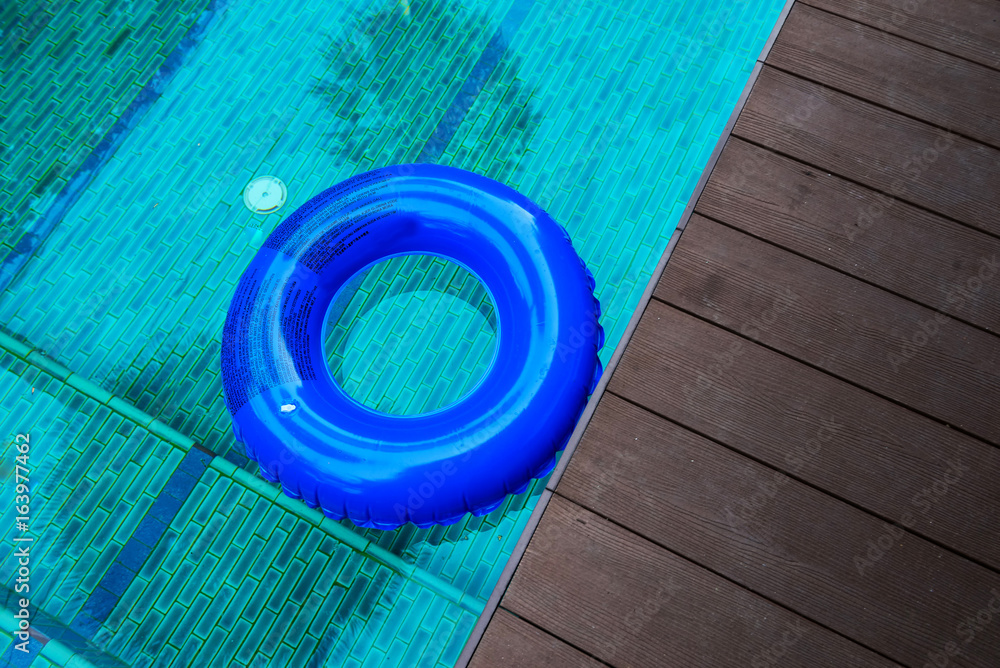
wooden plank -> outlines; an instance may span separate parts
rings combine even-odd
[[[996,0],[952,0],[942,1],[919,0],[904,2],[897,0],[799,0],[804,3],[827,10],[845,17],[990,67],[1000,68],[1000,24]]]
[[[995,443],[1000,442],[1000,341],[997,337],[700,216],[692,217],[655,291],[656,297],[806,362],[824,367],[827,371]],[[768,324],[754,325],[767,313],[781,313]],[[993,265],[992,280],[1000,281],[1000,269]]]
[[[792,9],[767,59],[767,63],[801,76],[997,147],[1000,142],[1000,72],[805,5],[796,5]]]
[[[654,300],[649,306],[609,385],[609,390],[745,454],[899,524],[907,512],[919,517],[910,529],[1000,570],[1000,545],[996,539],[997,519],[1000,515],[1000,451],[888,401]],[[942,479],[954,460],[969,468],[958,485],[949,486],[945,494],[934,494],[934,485]],[[597,484],[595,494],[605,487]]]
[[[602,664],[556,638],[543,632],[500,607],[495,613],[470,663],[470,668],[487,668],[499,666],[506,668],[535,668],[542,666],[549,668],[598,668]]]
[[[1000,151],[814,83],[765,66],[734,128],[734,134],[789,156],[994,234],[1000,235],[1000,218],[994,214],[1000,207]]]
[[[957,286],[964,285],[978,270],[975,264],[979,257],[1000,258],[1000,240],[738,139],[730,138],[696,207],[696,211],[941,311],[995,332],[1000,331],[1000,279],[987,282],[956,311],[948,300]]]
[[[893,665],[882,658],[561,498],[554,494],[503,601],[504,607],[612,665],[635,666],[673,666],[722,668],[766,664],[764,652],[783,651],[782,664],[837,668]]]
[[[964,559],[833,498],[624,401],[607,395],[556,491],[579,504],[762,595],[906,665],[921,666],[928,660],[927,654],[958,640],[956,626],[992,601],[999,613],[1000,575]],[[985,633],[962,649],[963,666],[993,667],[1000,652],[1000,633]],[[868,566],[861,565],[870,541],[879,549]],[[754,500],[749,522],[738,516],[740,505]],[[673,321],[660,319],[655,328],[670,329]]]

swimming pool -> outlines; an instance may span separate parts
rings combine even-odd
[[[2,186],[0,199],[0,418],[4,436],[30,433],[32,604],[37,629],[54,641],[31,640],[29,654],[18,653],[6,627],[1,656],[13,665],[64,665],[72,652],[96,665],[387,666],[452,665],[534,506],[541,482],[486,516],[435,529],[363,530],[317,517],[261,479],[233,441],[222,397],[219,363],[222,324],[236,281],[270,228],[315,193],[354,174],[385,164],[428,160],[484,173],[531,196],[564,226],[596,277],[607,339],[601,360],[608,362],[784,3],[780,0],[616,2],[541,0],[314,3],[183,0],[35,0],[2,9]],[[416,412],[452,401],[482,373],[491,337],[489,300],[469,277],[438,261],[416,258],[383,264],[359,278],[331,315],[326,348],[336,376],[354,396],[388,412]],[[0,462],[7,533],[0,555],[8,610],[16,607],[14,452]],[[289,200],[279,213],[261,217],[244,207],[241,190],[253,177],[277,175],[288,187]]]

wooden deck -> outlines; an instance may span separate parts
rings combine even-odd
[[[1000,666],[1000,122],[1000,3],[995,0],[811,0],[795,2],[755,79],[753,88],[572,458],[542,499],[546,507],[483,635],[475,634],[467,650],[473,667],[641,666],[718,667]]]

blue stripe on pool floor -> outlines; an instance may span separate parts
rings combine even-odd
[[[187,452],[177,468],[168,479],[163,489],[92,593],[70,625],[72,629],[91,640],[111,613],[146,561],[193,490],[198,480],[211,463],[212,456],[194,447]]]
[[[535,0],[515,0],[491,38],[477,62],[428,140],[417,157],[416,163],[433,163],[440,159],[457,130],[503,56]]]

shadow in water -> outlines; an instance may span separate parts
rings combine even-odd
[[[479,159],[493,146],[498,155],[488,157],[501,163],[492,177],[502,181],[518,174],[520,162],[543,116],[535,108],[536,88],[519,77],[523,59],[507,50],[507,39],[487,13],[466,9],[455,3],[412,0],[406,15],[400,5],[389,5],[377,12],[354,15],[336,38],[332,38],[324,56],[329,65],[326,76],[311,91],[324,100],[331,115],[323,148],[340,163],[369,158],[378,166],[410,161],[436,162],[449,147],[455,156],[447,161],[456,166],[483,164]],[[463,121],[484,129],[459,147],[447,146]]]

